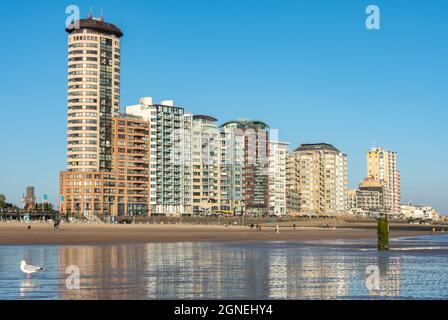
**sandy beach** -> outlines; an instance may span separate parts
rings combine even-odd
[[[34,223],[30,224],[18,223],[0,223],[0,245],[7,245],[20,244],[24,245],[41,244],[81,245],[86,244],[125,243],[174,242],[184,242],[227,241],[235,242],[250,241],[303,241],[357,239],[374,240],[377,236],[374,224],[348,224],[337,226],[335,230],[318,227],[315,223],[304,223],[294,231],[291,225],[281,225],[280,234],[275,234],[273,225],[263,226],[262,231],[252,230],[246,226],[236,226],[226,227],[222,225],[138,225],[74,224],[61,224],[61,231],[54,231],[51,223]],[[432,227],[414,226],[410,225],[402,226],[391,226],[390,238],[431,234]],[[31,229],[27,228],[31,224]]]

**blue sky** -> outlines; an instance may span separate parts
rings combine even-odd
[[[125,34],[122,41],[122,106],[136,103],[141,96],[153,96],[156,100],[171,99],[191,112],[214,115],[221,122],[240,117],[261,119],[280,130],[280,138],[295,147],[301,143],[324,142],[331,143],[347,154],[350,186],[355,187],[366,174],[365,151],[376,144],[397,151],[401,173],[403,202],[431,204],[448,214],[446,161],[448,157],[446,121],[448,113],[448,25],[446,21],[448,2],[443,0],[401,0],[387,1],[371,0],[317,1],[281,0],[192,0],[109,1],[15,1],[1,2],[0,27],[4,31],[0,58],[2,62],[0,100],[0,193],[4,193],[10,201],[18,203],[27,185],[35,185],[40,200],[45,192],[54,203],[58,198],[58,172],[65,168],[66,86],[66,35],[64,31],[66,5],[75,4],[81,8],[81,15],[86,16],[91,6],[96,16],[103,9],[105,19],[120,26]],[[365,9],[371,3],[381,8],[381,30],[366,30],[364,23],[366,18]]]

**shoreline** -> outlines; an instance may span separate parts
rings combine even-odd
[[[61,224],[61,231],[53,231],[53,225],[48,223],[0,223],[0,245],[88,245],[111,244],[191,242],[263,242],[276,241],[301,242],[325,240],[367,240],[376,241],[377,236],[374,224],[347,224],[336,226],[336,230],[321,228],[316,224],[303,225],[303,229],[300,228],[301,224],[297,224],[297,230],[293,230],[292,226],[281,226],[279,234],[275,234],[273,225],[263,226],[262,231],[252,230],[247,226],[200,225],[178,224],[168,225],[152,224],[118,225],[96,224]],[[433,232],[422,226],[390,226],[390,239],[437,234],[444,234],[441,232]],[[30,224],[31,229],[27,230]]]

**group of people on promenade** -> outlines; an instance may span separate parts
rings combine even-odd
[[[251,230],[256,229],[254,230],[262,231],[262,226],[258,224],[251,224],[250,226]],[[280,226],[277,224],[276,224],[274,229],[274,233],[277,234],[281,233],[280,232]],[[297,230],[297,226],[294,223],[292,227],[295,232]],[[303,230],[303,228],[301,225],[300,229]]]

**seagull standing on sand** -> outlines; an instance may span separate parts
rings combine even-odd
[[[29,265],[25,262],[27,261],[22,260],[21,263],[20,267],[21,271],[28,275],[26,276],[29,277],[30,275],[31,274],[42,271],[46,270],[45,269],[41,267],[32,265]]]

